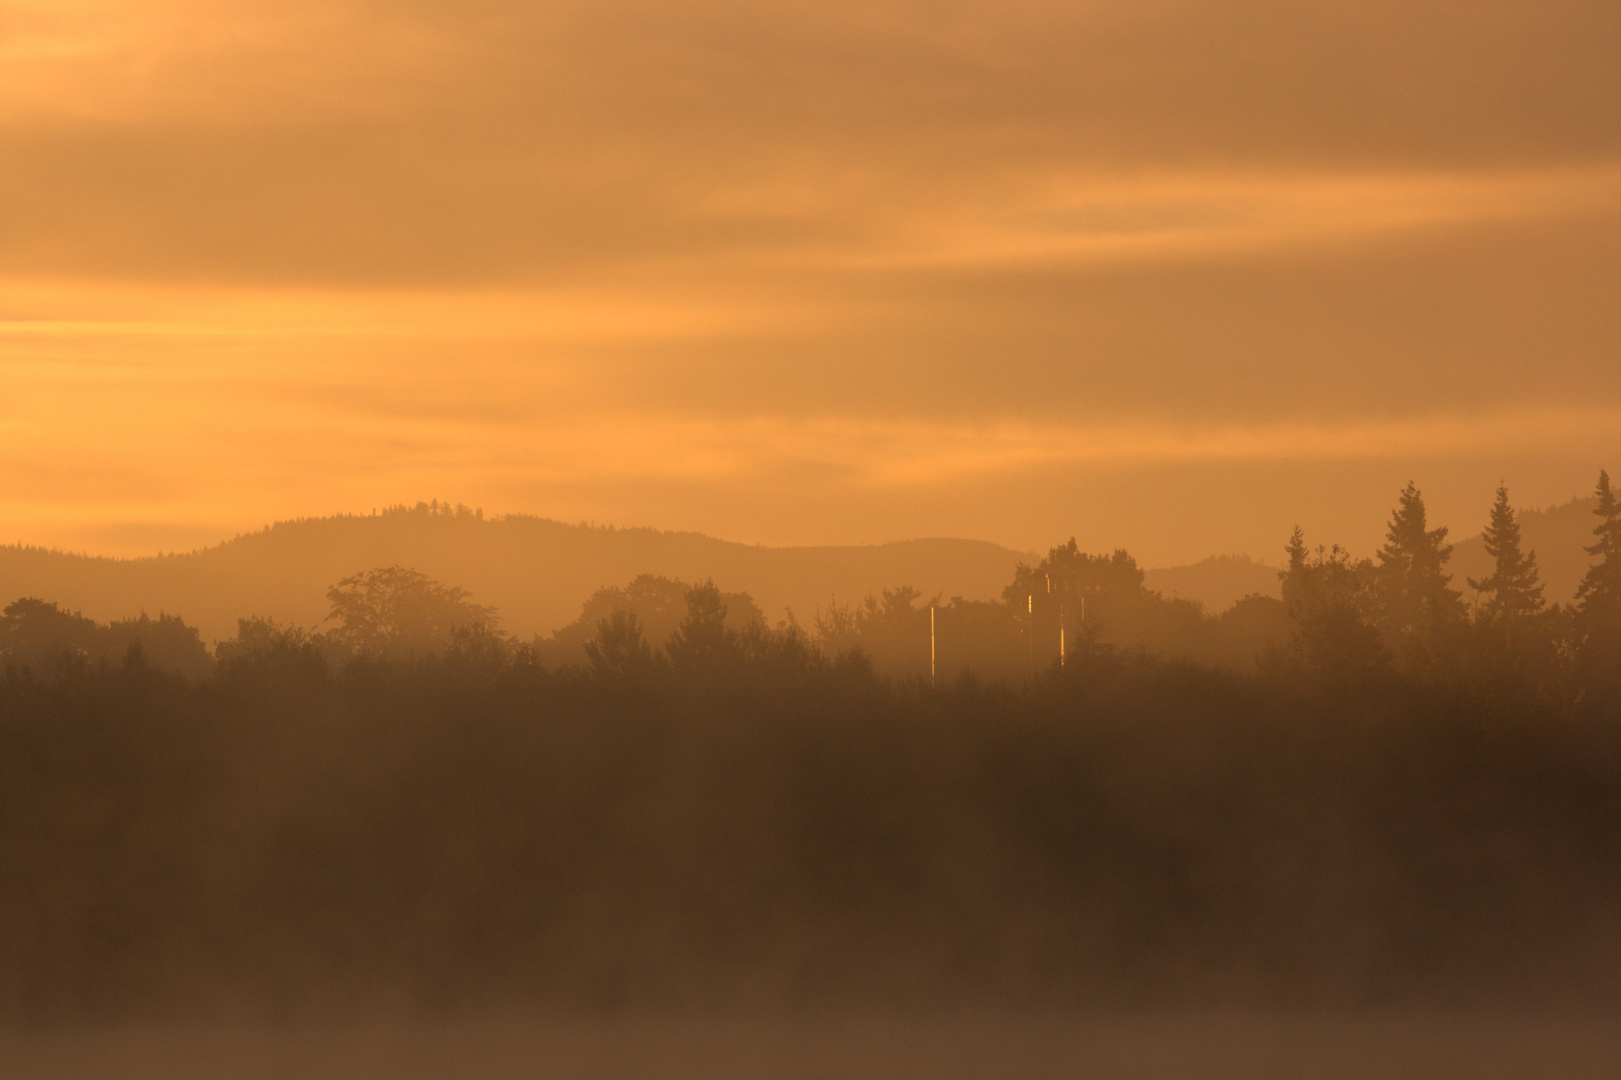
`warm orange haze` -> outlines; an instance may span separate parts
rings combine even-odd
[[[0,0],[0,1075],[39,1077],[1300,1077],[1610,1077],[1621,1054],[1621,430],[1621,7],[1612,0],[894,0]]]
[[[1236,551],[1275,562],[1291,525],[1371,551],[1392,492],[1414,477],[1455,534],[1477,531],[1499,478],[1530,508],[1582,494],[1621,441],[1621,29],[1612,3],[1045,3],[359,3],[5,1],[0,18],[0,538],[119,556],[188,549],[275,521],[447,497],[495,512],[694,531],[748,543],[854,543],[959,535],[1032,551],[1073,534],[1088,550],[1123,545],[1155,567]]]

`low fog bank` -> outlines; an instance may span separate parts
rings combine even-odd
[[[7,1033],[0,1041],[0,1072],[17,1080],[67,1080],[115,1076],[125,1080],[493,1080],[541,1075],[610,1080],[765,1080],[835,1076],[852,1080],[1067,1080],[1135,1080],[1147,1076],[1171,1080],[1516,1080],[1536,1076],[1609,1080],[1621,1055],[1621,1024],[1611,1012],[1239,1012],[1230,1010],[1174,1013],[1046,1013],[966,1012],[870,1014],[559,1016],[446,1021],[401,1021],[346,1025],[79,1028]]]
[[[1417,488],[1406,489],[1378,563],[1293,538],[1279,599],[1252,597],[1222,621],[1148,590],[1132,558],[1056,546],[1038,566],[1019,565],[1000,602],[928,603],[906,587],[824,614],[812,636],[790,621],[769,628],[749,597],[647,575],[592,597],[576,624],[548,640],[514,641],[467,591],[395,565],[348,577],[329,590],[332,629],[319,633],[248,618],[212,654],[175,618],[102,625],[40,600],[17,600],[0,619],[0,1025],[20,1034],[12,1054],[91,1032],[119,1053],[197,1030],[199,1046],[284,1040],[287,1054],[388,1053],[423,1038],[423,1067],[500,1018],[519,1018],[489,1046],[558,1040],[562,1059],[597,1052],[628,1073],[691,1043],[719,1075],[788,1065],[858,1046],[885,1076],[932,1060],[983,1062],[983,1074],[1041,1075],[1049,1058],[974,1058],[1070,1045],[1085,1053],[1153,1054],[1190,1045],[1189,1071],[1227,1061],[1237,1040],[1358,1064],[1352,1046],[1411,1045],[1411,1061],[1504,1043],[1487,1064],[1535,1060],[1542,1031],[1621,1005],[1621,509],[1602,474],[1594,558],[1576,606],[1546,606],[1502,488],[1493,513],[1496,566],[1474,607],[1447,583],[1444,531],[1427,528]],[[1142,647],[1180,635],[1209,661]],[[1578,1023],[1569,1053],[1605,1036]]]
[[[1610,699],[1566,706],[1392,680],[1356,685],[1239,677],[1088,646],[1021,690],[961,679],[939,689],[882,679],[856,654],[828,660],[790,635],[703,638],[687,623],[662,666],[629,653],[592,671],[547,668],[471,640],[440,658],[327,668],[316,649],[290,641],[234,659],[215,679],[196,684],[137,665],[71,668],[50,684],[10,675],[0,686],[0,1017],[33,1024],[192,1019],[363,1017],[384,1008],[457,1016],[515,1007],[596,1011],[943,1007],[1555,1007],[1621,1002],[1621,733]]]

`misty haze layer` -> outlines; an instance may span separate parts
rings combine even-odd
[[[1380,1075],[1595,1074],[1614,1058],[1621,963],[1621,505],[1602,471],[1593,497],[1541,516],[1540,529],[1583,515],[1593,543],[1573,603],[1551,603],[1504,486],[1479,543],[1490,569],[1454,588],[1446,528],[1431,528],[1417,487],[1402,490],[1375,559],[1291,535],[1277,596],[1247,595],[1218,616],[1154,590],[1128,551],[1088,554],[1072,540],[1015,567],[996,600],[928,600],[906,585],[772,627],[749,595],[647,573],[591,593],[578,618],[549,637],[513,638],[495,606],[409,566],[377,566],[334,582],[321,630],[247,616],[212,649],[176,615],[97,621],[33,596],[0,611],[0,1065],[44,1077],[78,1073],[281,1076],[341,1068],[348,1075],[509,1075],[525,1055],[600,1075],[765,1075],[837,1067],[842,1075]],[[500,524],[599,542],[597,533],[429,504],[376,517],[301,523],[281,539],[369,528],[476,547]],[[671,536],[607,534],[646,553]],[[976,550],[906,545],[904,555]]]
[[[295,637],[239,651],[211,681],[193,685],[130,660],[116,666],[69,665],[47,681],[12,669],[0,687],[0,843],[11,871],[0,885],[0,1021],[31,1023],[365,1017],[399,1008],[429,1016],[534,1008],[611,1014],[627,1010],[1302,1007],[1582,1008],[1616,1000],[1621,962],[1621,751],[1612,688],[1572,709],[1494,684],[1454,688],[1374,674],[1347,688],[1331,673],[1252,681],[1086,645],[1019,692],[963,677],[940,691],[882,680],[858,653],[825,660],[794,635],[721,633],[698,618],[669,639],[667,665],[629,652],[554,672],[477,635],[426,661],[363,660],[336,669]]]

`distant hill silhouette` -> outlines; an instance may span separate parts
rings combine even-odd
[[[925,595],[990,600],[1011,580],[1016,563],[1038,557],[979,540],[931,539],[848,547],[764,547],[724,541],[694,533],[572,525],[521,515],[487,519],[465,508],[421,504],[365,516],[351,515],[283,522],[200,551],[132,559],[96,557],[12,545],[0,549],[0,604],[22,596],[37,596],[104,622],[142,612],[179,614],[209,641],[235,636],[237,618],[253,614],[310,627],[327,616],[326,590],[342,578],[376,566],[403,565],[468,589],[476,601],[496,605],[503,628],[521,637],[550,632],[578,618],[585,600],[600,587],[623,585],[644,572],[693,582],[711,578],[725,591],[750,593],[772,622],[791,609],[803,624],[832,600],[847,604],[900,583],[914,584]]]
[[[711,578],[727,592],[748,592],[772,622],[791,609],[804,625],[831,601],[848,604],[888,587],[911,584],[926,597],[989,599],[999,596],[1019,561],[1036,562],[1039,556],[979,540],[925,539],[867,546],[767,547],[725,541],[694,533],[573,525],[522,515],[488,519],[463,507],[423,504],[373,514],[287,521],[196,552],[131,559],[96,557],[15,545],[0,547],[0,604],[26,595],[45,599],[103,622],[161,612],[179,615],[212,640],[234,636],[238,617],[256,615],[313,627],[328,611],[325,591],[342,578],[376,566],[404,565],[469,590],[476,601],[497,605],[502,627],[522,637],[553,632],[578,618],[585,600],[600,588],[623,585],[644,572],[693,582]],[[1525,545],[1535,549],[1549,601],[1569,602],[1590,561],[1582,547],[1591,541],[1595,500],[1587,496],[1550,509],[1522,511],[1520,518]],[[1199,601],[1210,614],[1221,613],[1246,594],[1279,595],[1277,569],[1243,555],[1224,555],[1189,565],[1147,570],[1144,585],[1165,595]],[[1455,584],[1491,573],[1480,535],[1458,541],[1449,568]]]
[[[1219,614],[1244,597],[1257,594],[1276,598],[1280,596],[1279,569],[1243,555],[1213,556],[1192,565],[1145,570],[1144,586],[1165,596],[1199,601],[1208,614]]]

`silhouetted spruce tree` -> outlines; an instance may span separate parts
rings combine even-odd
[[[1285,546],[1288,559],[1288,564],[1286,569],[1280,573],[1280,577],[1285,584],[1292,579],[1297,579],[1304,570],[1308,553],[1302,528],[1297,524],[1292,531],[1289,543]]]
[[[1597,541],[1584,549],[1598,560],[1589,569],[1577,592],[1577,608],[1584,613],[1608,607],[1613,609],[1621,600],[1621,508],[1612,489],[1607,473],[1601,469],[1596,489],[1598,503],[1594,510],[1601,522],[1593,529]]]
[[[1621,690],[1621,510],[1606,472],[1601,469],[1596,490],[1598,504],[1593,512],[1601,519],[1594,529],[1596,542],[1584,549],[1597,560],[1590,567],[1577,593],[1576,615],[1579,679],[1588,691],[1600,690],[1612,695]]]
[[[1462,623],[1465,610],[1460,592],[1447,587],[1451,577],[1442,571],[1453,550],[1445,541],[1447,527],[1428,529],[1422,495],[1411,480],[1402,492],[1387,532],[1387,542],[1379,551],[1376,578],[1380,628],[1403,666],[1415,672],[1431,669],[1443,653],[1448,632]]]
[[[1506,486],[1499,485],[1484,539],[1486,551],[1495,561],[1493,574],[1484,579],[1467,579],[1471,588],[1490,595],[1479,612],[1480,619],[1512,635],[1515,627],[1542,609],[1544,604],[1534,551],[1522,552],[1520,531],[1515,512],[1509,504]]]

